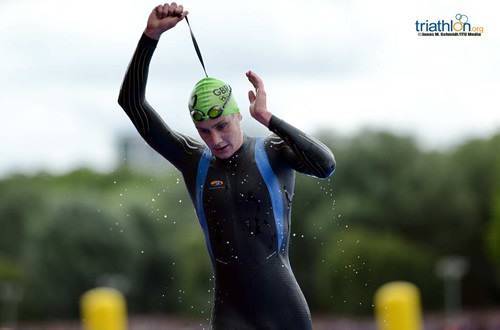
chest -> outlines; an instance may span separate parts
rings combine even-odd
[[[239,218],[244,215],[249,216],[255,216],[256,213],[271,211],[270,195],[263,177],[254,160],[230,169],[216,166],[209,168],[203,187],[203,206],[207,215],[212,215],[217,212],[219,218]]]

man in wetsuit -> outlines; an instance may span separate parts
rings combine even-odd
[[[212,261],[215,278],[214,301],[211,324],[214,329],[312,329],[312,322],[308,306],[291,270],[288,256],[291,208],[296,171],[321,178],[327,178],[333,173],[335,166],[334,156],[326,146],[275,116],[267,108],[264,86],[260,77],[250,71],[245,74],[255,90],[248,92],[251,116],[274,133],[265,138],[256,138],[245,135],[240,127],[241,115],[229,85],[215,78],[204,78],[195,85],[189,104],[190,114],[204,144],[173,130],[162,120],[144,98],[150,62],[160,36],[187,16],[181,5],[167,3],[156,7],[149,16],[147,26],[141,37],[125,76],[119,96],[119,103],[147,143],[176,167],[182,174],[205,236],[207,248]]]

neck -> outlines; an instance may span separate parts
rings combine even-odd
[[[228,158],[226,159],[218,159],[218,160],[227,165],[232,165],[230,164],[237,165],[240,161],[245,161],[246,151],[250,142],[250,138],[243,134],[241,142],[235,153]]]

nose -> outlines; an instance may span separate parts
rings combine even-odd
[[[214,146],[215,146],[219,145],[222,141],[222,136],[220,133],[216,132],[212,132],[210,135],[209,140],[209,145]]]

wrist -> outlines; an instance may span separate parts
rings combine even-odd
[[[144,34],[150,38],[158,41],[160,38],[162,33],[157,30],[146,27],[145,31],[144,29]]]
[[[267,127],[269,127],[269,124],[271,119],[273,115],[271,112],[267,111],[266,112],[260,113],[257,115],[255,119],[263,125]]]

